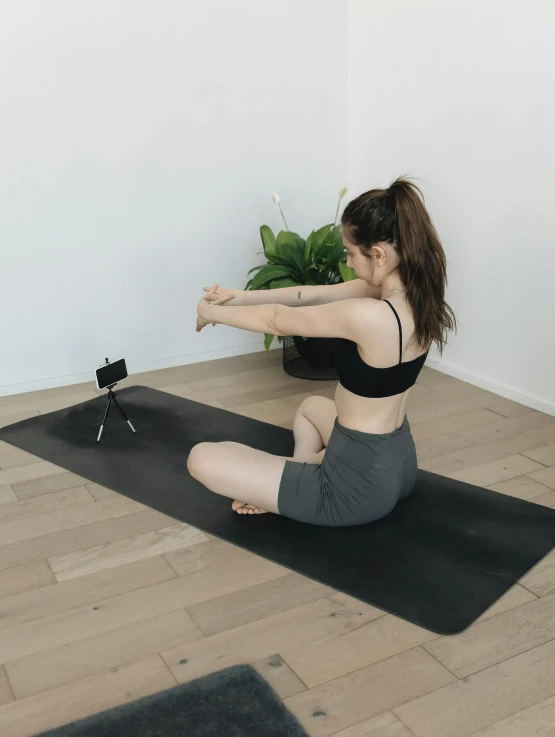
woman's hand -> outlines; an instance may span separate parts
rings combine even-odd
[[[215,326],[217,322],[213,322],[210,318],[210,313],[213,306],[222,305],[234,297],[234,295],[228,294],[220,295],[216,296],[216,291],[219,285],[215,285],[208,289],[208,294],[200,300],[198,307],[197,322],[196,331],[199,332],[207,325],[212,322],[212,325]],[[231,290],[222,290],[228,292]]]
[[[211,291],[214,287],[203,287],[203,291],[208,292],[208,294],[204,296],[207,301],[215,301],[221,297],[230,295],[233,300],[241,290],[235,289],[220,289],[219,285],[215,285],[218,291]]]

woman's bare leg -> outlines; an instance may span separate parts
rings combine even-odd
[[[295,442],[294,452],[292,460],[299,462],[318,464],[322,462],[336,415],[335,402],[319,395],[315,395],[303,401],[297,410],[293,424],[293,431]],[[237,500],[232,503],[232,509],[241,514],[261,514],[267,511],[251,504]]]
[[[315,395],[303,400],[296,413],[293,425],[293,432],[295,439],[295,447],[293,459],[308,462],[320,462],[322,458],[332,433],[337,412],[335,401],[319,395]],[[313,460],[315,453],[318,460]]]
[[[306,462],[315,462],[306,460],[307,457],[312,458],[324,449],[324,444],[321,436],[318,430],[314,425],[301,411],[297,411],[293,424],[293,432],[295,441],[295,445],[293,457],[296,460],[302,460]]]
[[[231,441],[202,442],[192,447],[187,460],[187,468],[191,476],[215,493],[234,499],[238,496],[247,500],[249,506],[240,513],[254,513],[255,509],[266,510],[278,514],[278,499],[281,480],[286,461],[293,458],[276,455]]]

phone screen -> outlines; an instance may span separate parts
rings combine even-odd
[[[96,370],[97,382],[99,388],[105,388],[122,380],[128,376],[125,360],[121,359],[113,363],[107,364]]]

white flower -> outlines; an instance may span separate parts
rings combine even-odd
[[[345,186],[340,189],[338,195],[341,200],[346,194],[347,192],[347,187]]]
[[[279,207],[279,204],[281,200],[280,196],[276,193],[272,194],[272,199],[276,205],[277,206]]]

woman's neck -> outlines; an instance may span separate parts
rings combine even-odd
[[[393,275],[383,281],[381,287],[381,293],[382,299],[386,299],[397,296],[401,296],[406,294],[406,290],[399,277],[395,275]]]

